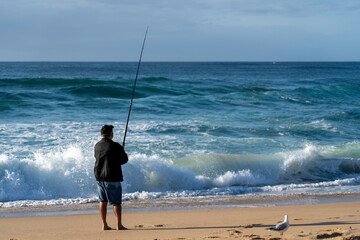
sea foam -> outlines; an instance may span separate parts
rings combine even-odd
[[[124,199],[147,198],[233,194],[239,194],[255,192],[285,193],[319,193],[330,187],[350,187],[359,182],[360,159],[350,158],[332,158],[321,154],[334,154],[334,150],[318,148],[312,145],[307,145],[303,149],[291,152],[268,155],[246,156],[220,155],[221,163],[229,166],[223,166],[217,173],[209,174],[206,169],[201,173],[197,167],[186,162],[182,165],[171,159],[164,159],[158,155],[130,154],[130,161],[123,168],[125,178],[124,187]],[[96,197],[96,187],[93,172],[93,149],[84,144],[72,144],[62,147],[54,147],[47,151],[43,150],[37,150],[20,160],[13,155],[0,154],[0,182],[1,186],[0,195],[1,207],[11,206],[12,201],[15,205],[50,204],[68,204],[94,201]],[[197,164],[219,166],[215,160],[217,155],[190,156],[190,159],[197,159]],[[276,169],[270,175],[267,169]],[[237,169],[227,170],[234,167]],[[266,159],[271,157],[272,161]]]

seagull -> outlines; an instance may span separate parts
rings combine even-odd
[[[284,220],[283,222],[279,223],[274,227],[273,228],[269,228],[269,230],[277,231],[280,232],[281,237],[282,236],[284,232],[288,229],[290,225],[289,224],[288,215],[285,215]]]

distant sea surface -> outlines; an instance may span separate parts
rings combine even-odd
[[[130,160],[123,168],[125,181],[123,182],[124,200],[145,199],[257,194],[268,195],[360,193],[360,63],[342,62],[279,62],[275,63],[231,62],[143,62],[141,67],[136,89],[125,147]],[[80,62],[0,62],[0,207],[11,207],[41,205],[64,205],[96,201],[96,185],[93,173],[94,159],[93,146],[100,138],[100,127],[105,124],[114,124],[115,140],[121,144],[136,71],[137,63],[116,62],[110,63]]]

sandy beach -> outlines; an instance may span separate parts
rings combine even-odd
[[[124,176],[122,196],[124,212],[123,223],[129,231],[102,231],[98,208],[97,184],[94,174],[94,145],[101,140],[101,129],[104,124],[113,125],[114,141],[122,144],[138,66],[137,55],[128,55],[127,60],[102,61],[96,53],[90,62],[77,51],[79,59],[75,61],[65,53],[63,62],[55,52],[56,62],[45,57],[40,61],[35,61],[38,53],[32,46],[26,61],[0,62],[0,239],[165,239],[275,239],[280,237],[279,232],[268,232],[268,228],[283,220],[286,213],[292,225],[282,238],[291,239],[331,238],[346,239],[358,234],[360,190],[360,107],[360,90],[359,86],[360,62],[343,62],[337,57],[318,61],[273,59],[270,55],[260,62],[254,62],[241,55],[242,60],[214,59],[194,53],[190,55],[201,57],[200,61],[158,61],[151,58],[151,40],[148,59],[142,62],[130,120],[126,149],[130,160],[122,167]],[[109,225],[114,228],[114,215],[109,208]],[[161,36],[151,30],[148,37],[159,40]],[[218,42],[223,44],[228,35],[223,32]],[[117,47],[127,47],[114,40]],[[104,37],[96,44],[102,47]],[[229,55],[220,51],[223,58]],[[130,34],[135,43],[136,35]],[[290,57],[287,51],[282,56]],[[314,24],[307,19],[309,26]],[[141,32],[139,46],[143,37]]]
[[[290,227],[284,234],[282,239],[346,239],[350,240],[360,239],[360,202],[344,202],[338,203],[265,207],[229,208],[164,211],[127,212],[123,213],[123,223],[130,230],[122,231],[113,230],[101,231],[100,219],[97,214],[90,214],[59,216],[23,217],[0,218],[0,239],[10,240],[41,239],[141,239],[281,239],[278,232],[269,231],[268,228],[283,220],[285,214],[289,215]],[[110,226],[115,226],[113,212],[108,212],[108,222]]]

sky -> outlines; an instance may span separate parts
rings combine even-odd
[[[143,38],[148,25],[149,30],[142,61],[360,61],[360,0],[354,0],[176,0],[0,0],[0,61],[138,61]]]

